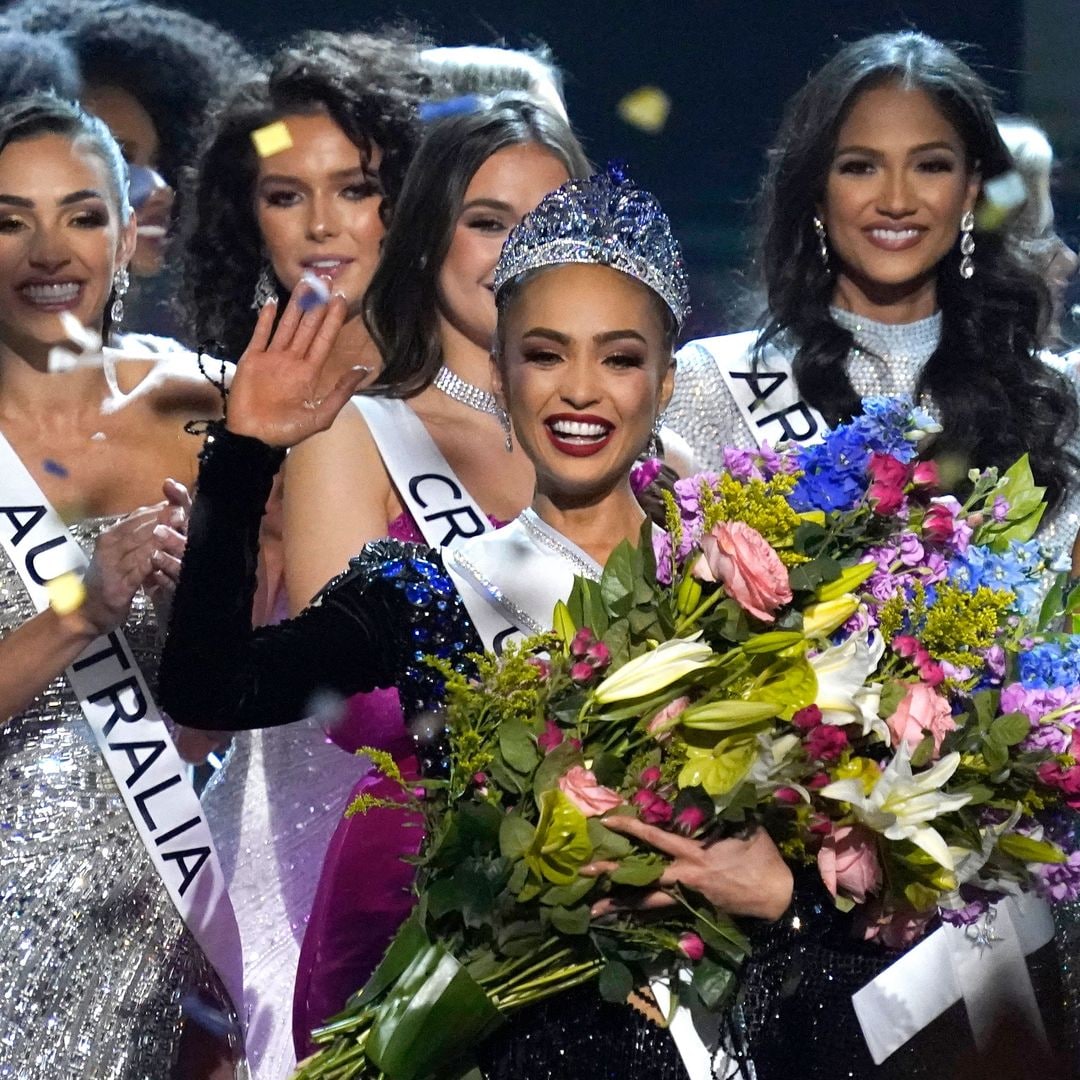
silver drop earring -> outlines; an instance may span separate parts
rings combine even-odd
[[[663,425],[661,416],[657,415],[654,422],[646,452],[649,458],[660,458],[662,454],[662,447],[660,437],[661,430]]]
[[[120,267],[115,271],[112,284],[113,300],[110,311],[111,329],[114,333],[118,331],[124,315],[124,306],[123,299],[130,286],[130,276],[126,267]]]
[[[264,261],[260,270],[256,283],[251,308],[257,311],[261,310],[268,302],[277,298],[277,291],[272,269],[269,263]]]
[[[829,266],[829,253],[826,228],[824,223],[819,216],[813,215],[812,222],[818,243],[819,255],[823,266],[827,269]]]
[[[975,249],[975,243],[973,232],[975,225],[975,217],[973,211],[969,210],[963,214],[961,221],[961,234],[960,245],[961,259],[959,267],[960,276],[966,281],[973,277],[975,269],[972,257]]]
[[[499,406],[497,414],[498,421],[505,434],[505,448],[508,453],[513,451],[512,433],[511,422],[508,411]]]

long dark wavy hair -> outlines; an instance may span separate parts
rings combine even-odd
[[[259,164],[250,133],[290,114],[326,113],[366,157],[376,145],[382,152],[378,173],[383,196],[380,212],[387,223],[420,136],[416,105],[431,89],[431,78],[420,66],[417,47],[405,36],[388,31],[377,35],[313,33],[274,54],[265,73],[244,83],[215,112],[196,163],[185,180],[178,249],[181,272],[180,297],[191,335],[199,346],[235,360],[248,343],[257,315],[250,305],[265,257],[253,199]]]
[[[432,124],[408,173],[394,218],[384,242],[383,255],[364,300],[364,321],[383,358],[384,368],[368,392],[378,395],[409,398],[429,387],[443,361],[438,325],[438,278],[452,239],[468,185],[479,168],[495,153],[508,147],[534,143],[558,156],[572,178],[587,176],[590,170],[584,151],[569,125],[526,94],[507,93],[496,96],[486,108],[445,118]]]
[[[961,137],[969,169],[977,169],[985,182],[1013,167],[995,123],[991,93],[985,82],[950,48],[920,33],[906,32],[871,36],[847,46],[817,72],[790,102],[771,155],[761,197],[758,259],[769,309],[758,342],[759,355],[772,342],[794,351],[793,368],[801,395],[833,425],[860,412],[862,406],[845,370],[853,335],[829,318],[835,283],[832,271],[823,265],[811,221],[822,199],[839,131],[857,97],[864,91],[895,81],[928,94]],[[959,244],[942,260],[937,271],[937,299],[943,319],[941,342],[922,371],[916,393],[928,392],[940,411],[943,430],[934,440],[933,455],[973,464],[1005,467],[1027,452],[1037,481],[1046,487],[1053,506],[1063,497],[1078,463],[1065,446],[1078,427],[1077,403],[1066,379],[1038,357],[1049,325],[1050,298],[1044,281],[1012,251],[1000,233],[977,232],[973,277],[965,281],[959,274]]]

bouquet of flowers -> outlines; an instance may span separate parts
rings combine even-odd
[[[648,1003],[650,986],[665,979],[674,999],[716,1010],[734,990],[748,943],[734,922],[689,888],[664,885],[675,905],[655,913],[590,914],[595,901],[629,887],[656,886],[666,866],[663,856],[603,824],[615,812],[706,842],[765,827],[790,862],[814,867],[862,937],[905,946],[941,920],[970,924],[1006,895],[1032,890],[1054,901],[1080,896],[1080,851],[1070,839],[1069,813],[1080,808],[1080,637],[1068,633],[1080,598],[1050,572],[1034,534],[1046,506],[1025,459],[1006,472],[972,471],[966,501],[938,493],[937,467],[915,455],[932,422],[904,399],[868,399],[862,415],[809,448],[726,452],[726,471],[680,481],[666,494],[667,528],[616,549],[598,582],[582,579],[554,614],[554,632],[480,657],[468,679],[443,664],[448,775],[407,783],[386,755],[370,752],[375,765],[400,782],[400,805],[422,814],[428,838],[417,860],[417,905],[370,981],[315,1039],[322,1049],[299,1067],[303,1078],[383,1077],[401,1080],[470,1075],[472,1049],[516,1009],[594,979],[604,999]],[[593,877],[579,872],[597,861],[618,869]],[[388,804],[361,796],[353,812]]]

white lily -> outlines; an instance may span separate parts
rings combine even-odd
[[[932,767],[916,774],[912,773],[909,748],[902,742],[895,755],[867,795],[861,781],[854,779],[837,781],[821,789],[820,796],[849,803],[858,821],[891,840],[910,840],[949,871],[956,869],[956,848],[950,849],[939,832],[926,823],[941,815],[958,810],[970,801],[970,794],[948,795],[939,790],[952,777],[960,762],[960,754],[955,752],[944,757]]]
[[[839,726],[860,723],[864,736],[873,730],[884,742],[890,741],[887,726],[878,714],[880,705],[881,685],[868,682],[880,663],[885,647],[880,633],[863,630],[850,636],[846,641],[807,658],[818,679],[818,691],[814,701],[822,712],[823,723]]]
[[[697,670],[715,665],[719,659],[711,648],[703,642],[681,639],[664,641],[654,649],[630,660],[602,681],[593,692],[593,698],[599,705],[651,696]]]

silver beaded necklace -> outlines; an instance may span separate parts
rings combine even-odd
[[[464,380],[445,365],[438,370],[432,384],[448,397],[468,407],[489,415],[499,416],[499,408],[494,394]]]

